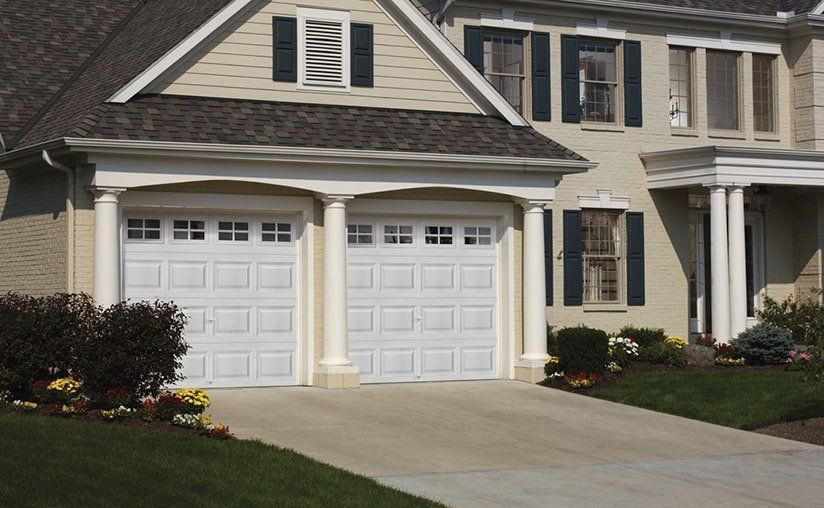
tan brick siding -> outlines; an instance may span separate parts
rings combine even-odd
[[[11,291],[34,295],[44,295],[67,290],[67,242],[65,197],[67,188],[66,176],[52,170],[21,170],[10,177],[6,172],[0,170],[0,294]]]

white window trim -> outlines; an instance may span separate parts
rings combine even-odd
[[[159,244],[164,243],[165,239],[164,237],[167,229],[162,216],[160,215],[146,214],[126,214],[123,220],[123,228],[124,242],[146,244],[146,243]],[[158,220],[160,224],[159,231],[160,231],[160,235],[159,239],[145,239],[145,220]],[[140,239],[128,238],[128,231],[131,229],[135,230],[139,229],[144,232],[144,238]],[[131,219],[140,219],[144,221],[144,227],[140,228],[128,228],[128,222]]]
[[[671,46],[678,46],[722,50],[726,51],[759,53],[773,55],[781,55],[781,43],[777,42],[771,42],[757,41],[749,39],[737,38],[733,39],[733,34],[728,31],[719,32],[719,37],[708,37],[667,33],[667,44]]]
[[[534,18],[517,15],[514,9],[501,8],[500,14],[496,13],[486,12],[481,12],[481,27],[500,28],[513,30],[530,31],[534,31]]]
[[[168,215],[168,227],[167,229],[170,243],[210,243],[210,225],[209,221],[206,217],[194,216]],[[190,228],[193,221],[203,222],[204,226],[204,238],[201,240],[191,239],[190,236],[192,231],[200,231],[202,230]],[[175,229],[174,224],[175,221],[187,221],[187,229]],[[178,239],[174,238],[175,231],[187,231],[187,239]]]
[[[298,7],[296,13],[298,24],[298,75],[297,88],[304,90],[314,90],[330,92],[339,92],[343,93],[351,91],[350,60],[350,13],[346,11]],[[307,20],[314,20],[338,22],[342,24],[342,75],[343,80],[341,85],[322,85],[305,83],[305,28]]]
[[[217,216],[214,223],[215,229],[215,241],[219,244],[251,245],[253,243],[254,233],[254,222],[248,218],[241,216],[239,217],[235,216],[231,217]],[[235,234],[242,231],[234,229],[234,223],[245,222],[247,225],[247,240],[234,240]],[[232,232],[232,240],[220,240],[220,232]],[[230,222],[232,225],[232,230],[220,230],[220,222]]]
[[[422,222],[421,234],[422,232],[422,245],[424,248],[447,249],[452,249],[456,248],[457,242],[462,241],[462,235],[458,224],[442,221],[435,221]],[[429,227],[436,227],[440,228],[449,227],[452,229],[451,235],[441,234],[439,229],[437,234],[428,234],[425,230]],[[426,242],[426,237],[428,236],[438,238],[438,243],[432,244]],[[449,244],[440,243],[440,238],[452,237],[452,242]]]
[[[413,221],[412,223],[401,221],[388,221],[380,223],[379,227],[380,235],[380,244],[382,248],[415,248],[418,244],[418,231]],[[393,235],[385,232],[386,226],[395,226],[399,228],[408,226],[412,228],[412,244],[390,243],[385,241],[387,235],[400,237],[401,236],[410,236],[407,234],[402,234],[399,232]]]
[[[601,209],[624,210],[629,210],[630,198],[626,197],[620,197],[614,196],[611,190],[597,190],[597,196],[578,196],[578,204],[581,209]]]
[[[382,236],[379,239],[377,236],[379,232],[382,235],[382,230],[379,230],[378,226],[375,222],[362,220],[347,221],[347,248],[376,248],[379,240],[382,240]],[[372,227],[372,242],[368,244],[364,243],[348,243],[348,237],[350,234],[361,235],[365,235],[368,233],[349,233],[348,228],[350,226],[367,226],[367,225]]]
[[[259,217],[256,221],[255,225],[256,229],[254,237],[256,244],[270,248],[290,246],[295,245],[297,232],[295,222],[288,218],[282,217],[273,217],[267,216],[265,217]],[[263,223],[284,224],[289,224],[290,228],[290,242],[285,242],[277,241],[277,237],[275,242],[263,241],[263,234],[285,234],[275,231],[263,231]]]
[[[618,261],[617,266],[617,272],[618,280],[617,284],[618,292],[618,299],[610,301],[594,300],[586,300],[586,285],[584,279],[583,292],[583,305],[591,310],[601,310],[618,307],[626,305],[627,298],[626,281],[626,265],[625,244],[626,240],[625,233],[625,223],[626,219],[624,213],[619,213],[617,223],[619,243],[616,257]],[[582,266],[585,271],[586,263],[587,255],[582,253]],[[584,272],[584,278],[587,276]]]
[[[460,244],[461,248],[478,249],[487,249],[495,247],[496,239],[496,233],[494,225],[485,223],[467,222],[459,225],[460,231]],[[473,227],[477,229],[482,228],[490,228],[490,235],[482,235],[479,231],[474,235],[467,235],[466,230],[469,227]],[[466,238],[470,237],[478,239],[489,236],[490,243],[486,245],[478,243],[474,244],[466,244]]]
[[[596,18],[596,24],[578,22],[576,26],[576,35],[589,37],[619,40],[626,40],[626,29],[610,28],[609,25],[609,20],[605,18]]]

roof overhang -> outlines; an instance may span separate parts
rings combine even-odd
[[[824,187],[824,152],[805,150],[720,146],[708,146],[704,147],[641,153],[640,157],[644,164],[647,175],[647,188],[652,189],[666,189],[696,186],[733,185],[749,186],[754,184]]]

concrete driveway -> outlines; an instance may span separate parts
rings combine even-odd
[[[228,424],[240,438],[253,438],[296,450],[324,462],[375,478],[381,483],[455,506],[692,506],[700,504],[716,506],[824,506],[824,448],[675,417],[518,382],[492,381],[381,385],[368,385],[353,391],[330,391],[306,387],[212,390],[214,417]]]

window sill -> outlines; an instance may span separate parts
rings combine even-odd
[[[626,305],[619,303],[583,303],[583,312],[611,312],[626,313],[628,310]]]
[[[758,141],[770,141],[777,142],[781,141],[781,136],[777,133],[759,132],[754,133],[754,139]]]
[[[712,130],[711,130],[708,132],[708,137],[712,138],[733,139],[742,140],[746,140],[746,136],[743,132],[739,131]]]
[[[694,137],[698,137],[699,135],[698,131],[694,128],[676,127],[671,127],[671,133],[673,136]]]
[[[625,132],[625,127],[617,124],[604,124],[593,122],[581,122],[580,125],[581,130],[592,131],[620,132]]]

